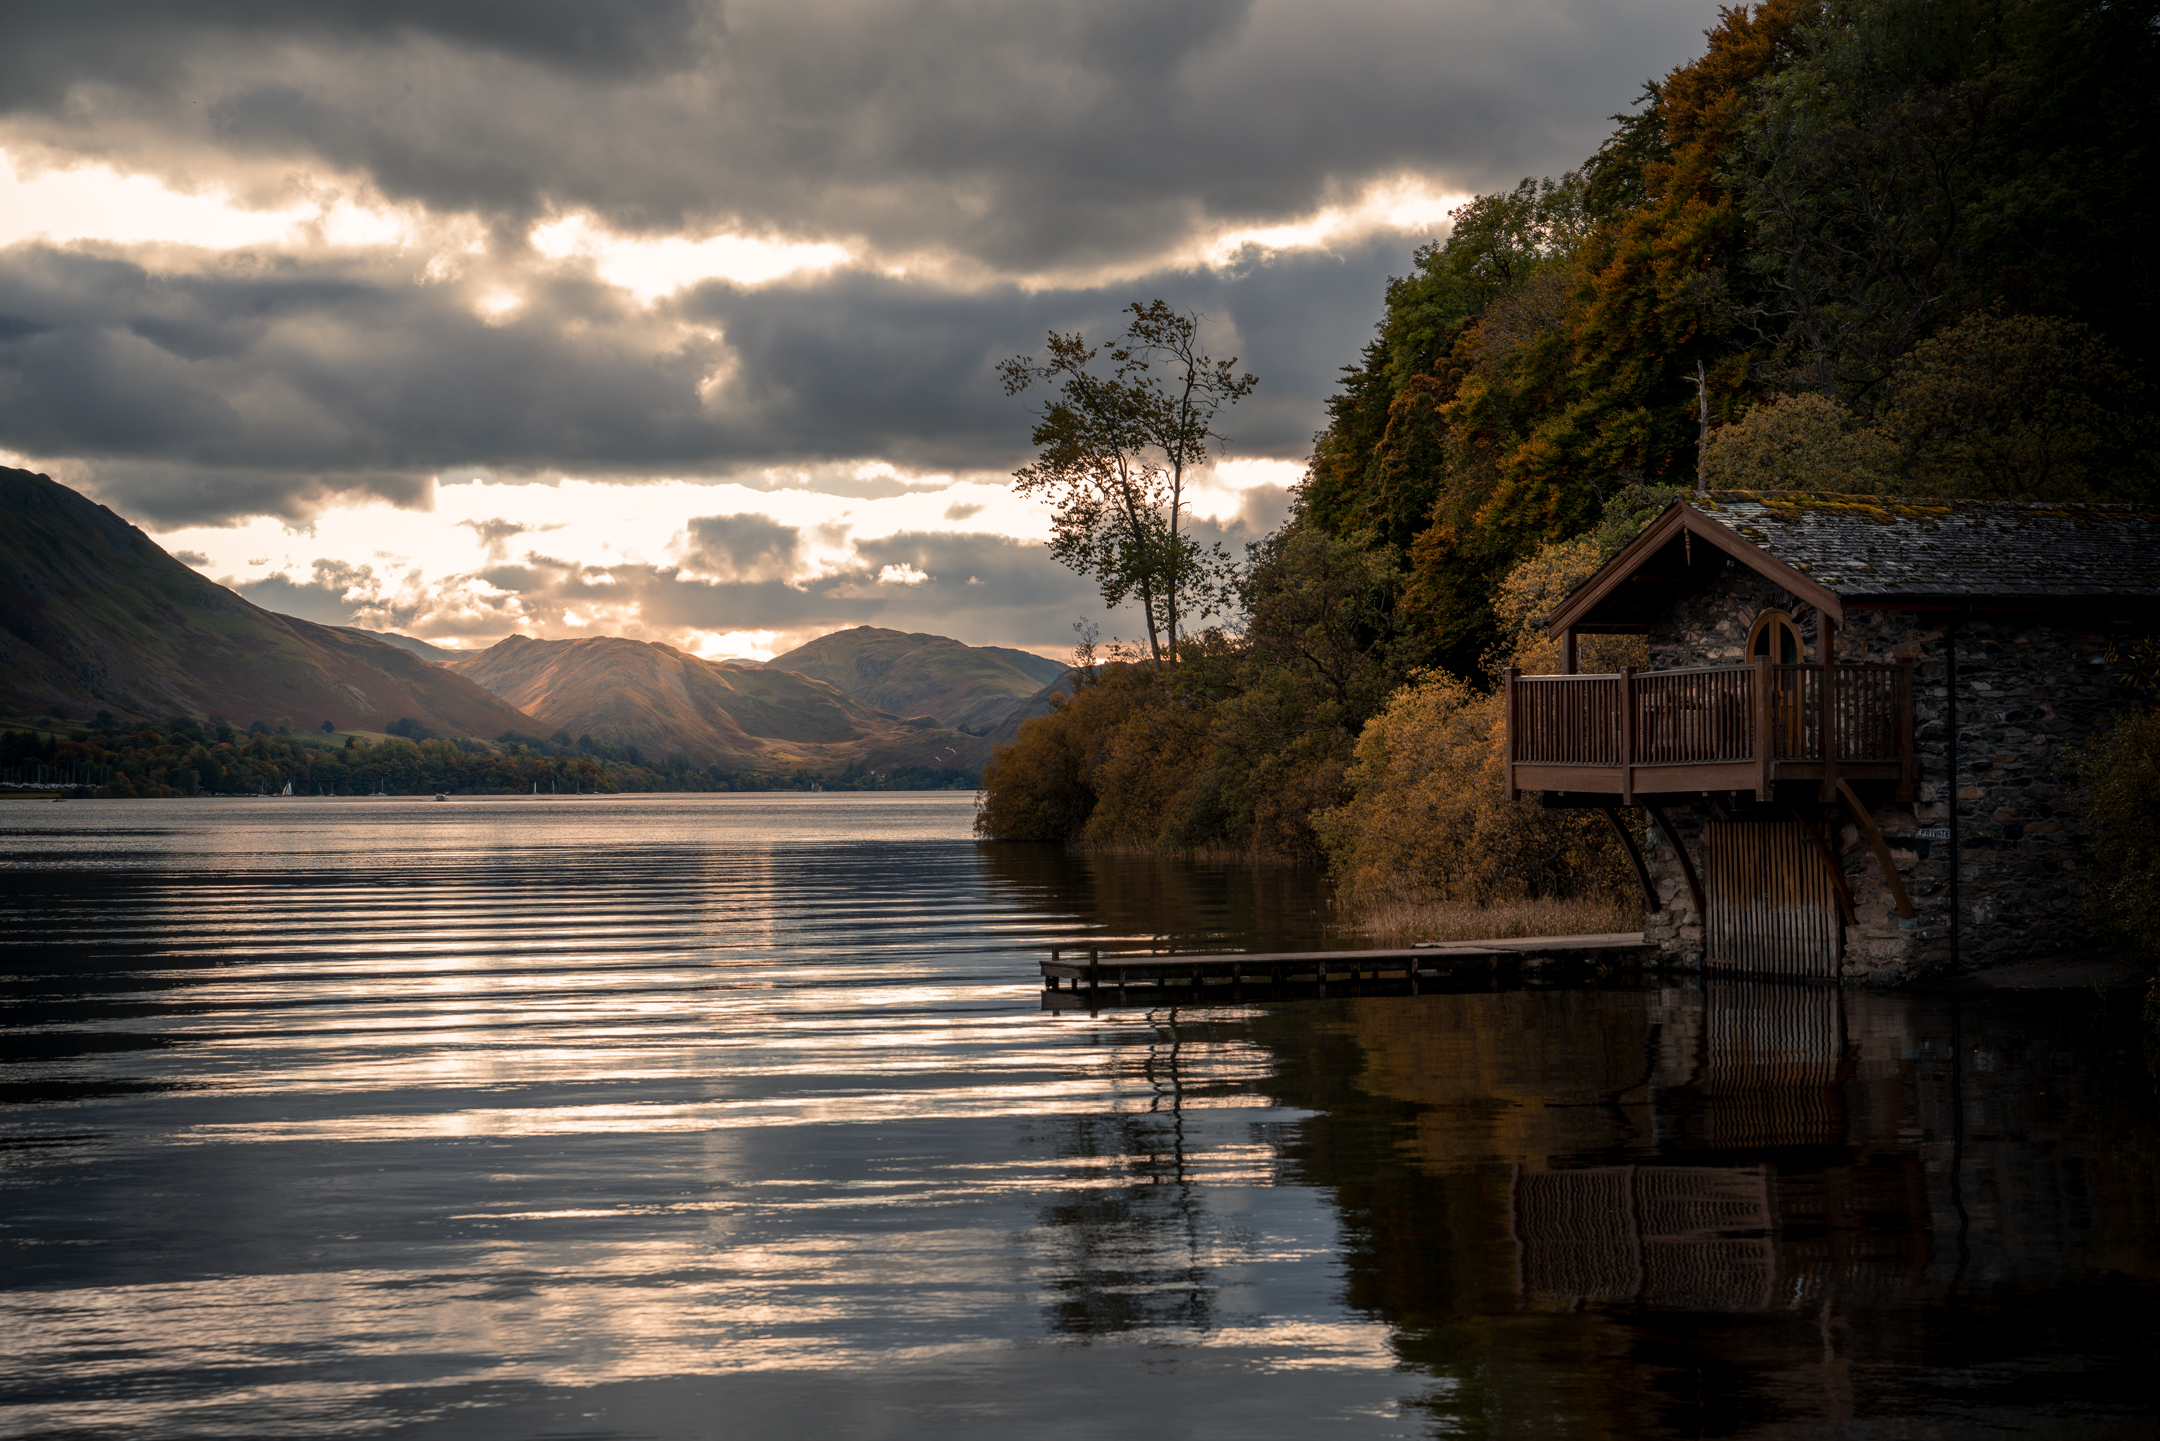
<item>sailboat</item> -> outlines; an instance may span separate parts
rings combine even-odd
[[[293,788],[292,784],[289,780],[285,785],[280,793],[281,797],[291,797],[293,794]]]

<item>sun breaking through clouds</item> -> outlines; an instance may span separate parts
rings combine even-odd
[[[102,499],[209,573],[277,609],[477,645],[506,634],[635,634],[711,653],[751,655],[864,620],[1055,651],[1100,603],[1042,552],[1043,516],[1003,485],[1025,452],[1026,417],[1000,394],[991,367],[1056,329],[1107,333],[1125,302],[1158,297],[1208,315],[1207,344],[1262,376],[1261,392],[1230,416],[1231,452],[1201,497],[1208,537],[1240,544],[1277,525],[1335,375],[1369,337],[1383,284],[1469,195],[1563,168],[1594,147],[1617,100],[1693,51],[1711,8],[1662,0],[1521,4],[924,5],[654,1],[614,5],[62,6],[11,14],[0,56],[0,450]]]

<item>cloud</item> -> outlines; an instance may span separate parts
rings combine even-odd
[[[1495,186],[1587,156],[1638,82],[1683,58],[1710,13],[1676,0],[1378,0],[1326,7],[1256,0],[1195,0],[1179,5],[772,0],[561,8],[400,4],[286,8],[230,1],[222,5],[79,4],[13,17],[0,82],[16,143],[83,154],[125,148],[134,162],[177,175],[242,171],[286,175],[296,164],[363,176],[381,194],[441,212],[478,211],[500,230],[582,213],[624,233],[742,236],[865,247],[883,258],[952,259],[1003,276],[1115,266],[1142,273],[1220,231],[1278,225],[1352,200],[1372,184],[1413,172],[1454,193]]]
[[[1399,246],[1390,242],[1340,256],[1287,256],[1234,281],[1209,271],[1152,277],[1134,290],[1076,292],[956,291],[932,282],[846,271],[806,284],[746,289],[712,282],[656,312],[578,272],[531,277],[522,306],[508,318],[480,314],[474,300],[492,281],[415,284],[411,262],[390,253],[299,255],[266,267],[253,255],[216,253],[160,270],[130,257],[28,243],[0,252],[0,444],[30,456],[79,462],[101,500],[162,524],[219,523],[257,513],[298,519],[373,496],[412,509],[430,505],[435,476],[452,471],[724,476],[798,468],[804,481],[837,494],[898,493],[910,484],[896,468],[1006,473],[1025,456],[1026,409],[1000,392],[992,368],[1003,355],[1037,348],[1049,328],[1105,331],[1135,295],[1170,294],[1208,314],[1214,331],[1263,377],[1261,391],[1229,417],[1234,452],[1302,456],[1339,363],[1364,340]]]
[[[488,558],[494,561],[506,559],[508,541],[522,535],[543,533],[562,529],[560,525],[530,525],[497,517],[484,519],[464,519],[454,522],[457,526],[472,530],[481,543]]]
[[[801,542],[800,532],[756,513],[692,518],[688,527],[690,542],[684,558],[684,568],[721,581],[755,583],[790,580],[796,571]]]
[[[1046,5],[1024,0],[531,0],[332,0],[309,6],[85,0],[10,14],[0,72],[0,448],[81,487],[285,608],[470,638],[572,624],[740,645],[864,619],[1036,646],[1061,642],[1094,589],[1050,564],[1002,483],[1027,454],[1028,407],[1001,394],[993,366],[1057,330],[1109,334],[1123,304],[1159,296],[1207,315],[1207,344],[1260,375],[1261,390],[1227,417],[1231,458],[1295,472],[1339,376],[1371,334],[1385,288],[1458,197],[1579,164],[1640,86],[1700,48],[1701,0],[1207,0]],[[1273,472],[1205,495],[1208,533],[1233,545],[1281,522],[1288,476]],[[484,508],[444,499],[470,481],[529,487]],[[596,483],[624,497],[606,526],[591,526]],[[579,495],[580,514],[540,505],[541,486]],[[383,530],[388,506],[430,552]],[[266,518],[323,530],[303,547]],[[369,571],[365,584],[314,567],[325,560]],[[710,486],[709,502],[684,510],[683,483]]]

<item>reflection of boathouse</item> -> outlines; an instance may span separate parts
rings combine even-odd
[[[1918,1281],[1929,1258],[1931,1201],[1919,1154],[1894,1142],[1853,1145],[1847,1088],[1897,1076],[1899,1045],[1864,1047],[1847,1035],[1847,997],[1835,990],[1734,982],[1712,986],[1698,1005],[1667,1013],[1682,1025],[1661,1044],[1651,1090],[1661,1154],[1654,1163],[1545,1169],[1516,1164],[1509,1187],[1509,1229],[1517,1250],[1518,1288],[1528,1301],[1571,1306],[1599,1299],[1702,1310],[1752,1311],[1817,1306],[1830,1297],[1898,1292]]]
[[[2135,506],[1944,502],[1790,493],[1717,493],[1676,504],[1546,618],[1562,645],[1562,674],[1507,678],[1509,786],[1557,806],[1645,810],[1652,828],[1642,873],[1652,912],[1647,933],[1671,955],[1743,971],[1894,980],[2075,945],[2077,827],[2068,756],[2121,703],[2106,674],[2107,647],[2160,610],[2160,511]],[[1646,634],[1653,668],[1599,676],[1575,673],[1581,635]]]

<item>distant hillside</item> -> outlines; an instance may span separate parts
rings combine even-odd
[[[443,665],[469,658],[472,652],[452,650],[398,632],[378,632],[355,627],[339,627],[352,633],[372,638],[400,648],[438,665]]]
[[[480,686],[364,632],[324,626],[263,610],[170,557],[141,531],[107,509],[42,475],[0,467],[0,714],[60,714],[86,719],[102,708],[123,717],[220,716],[238,724],[287,718],[304,729],[329,719],[342,728],[381,729],[407,716],[444,735],[495,736],[507,730],[532,730],[535,722]]]
[[[1027,653],[1003,648],[973,647],[942,636],[902,632],[865,626],[829,634],[765,663],[767,669],[793,671],[827,683],[859,701],[901,715],[927,715],[946,726],[981,733],[993,730],[1066,668]]]
[[[970,772],[980,766],[986,743],[935,725],[928,717],[909,721],[863,703],[816,679],[784,669],[703,660],[662,644],[619,638],[542,641],[515,636],[449,667],[537,717],[544,733],[558,729],[662,762],[672,756],[735,770],[834,772],[902,767]]]
[[[1078,686],[1078,675],[1072,668],[1060,666],[1057,675],[1033,695],[1013,708],[996,727],[985,733],[985,739],[995,746],[1016,739],[1020,727],[1025,721],[1052,713],[1052,696],[1060,694],[1070,697]]]
[[[1066,673],[1069,667],[1066,662],[1049,659],[1031,652],[1006,647],[986,646],[977,649],[1005,660],[1041,685],[1051,683]]]

